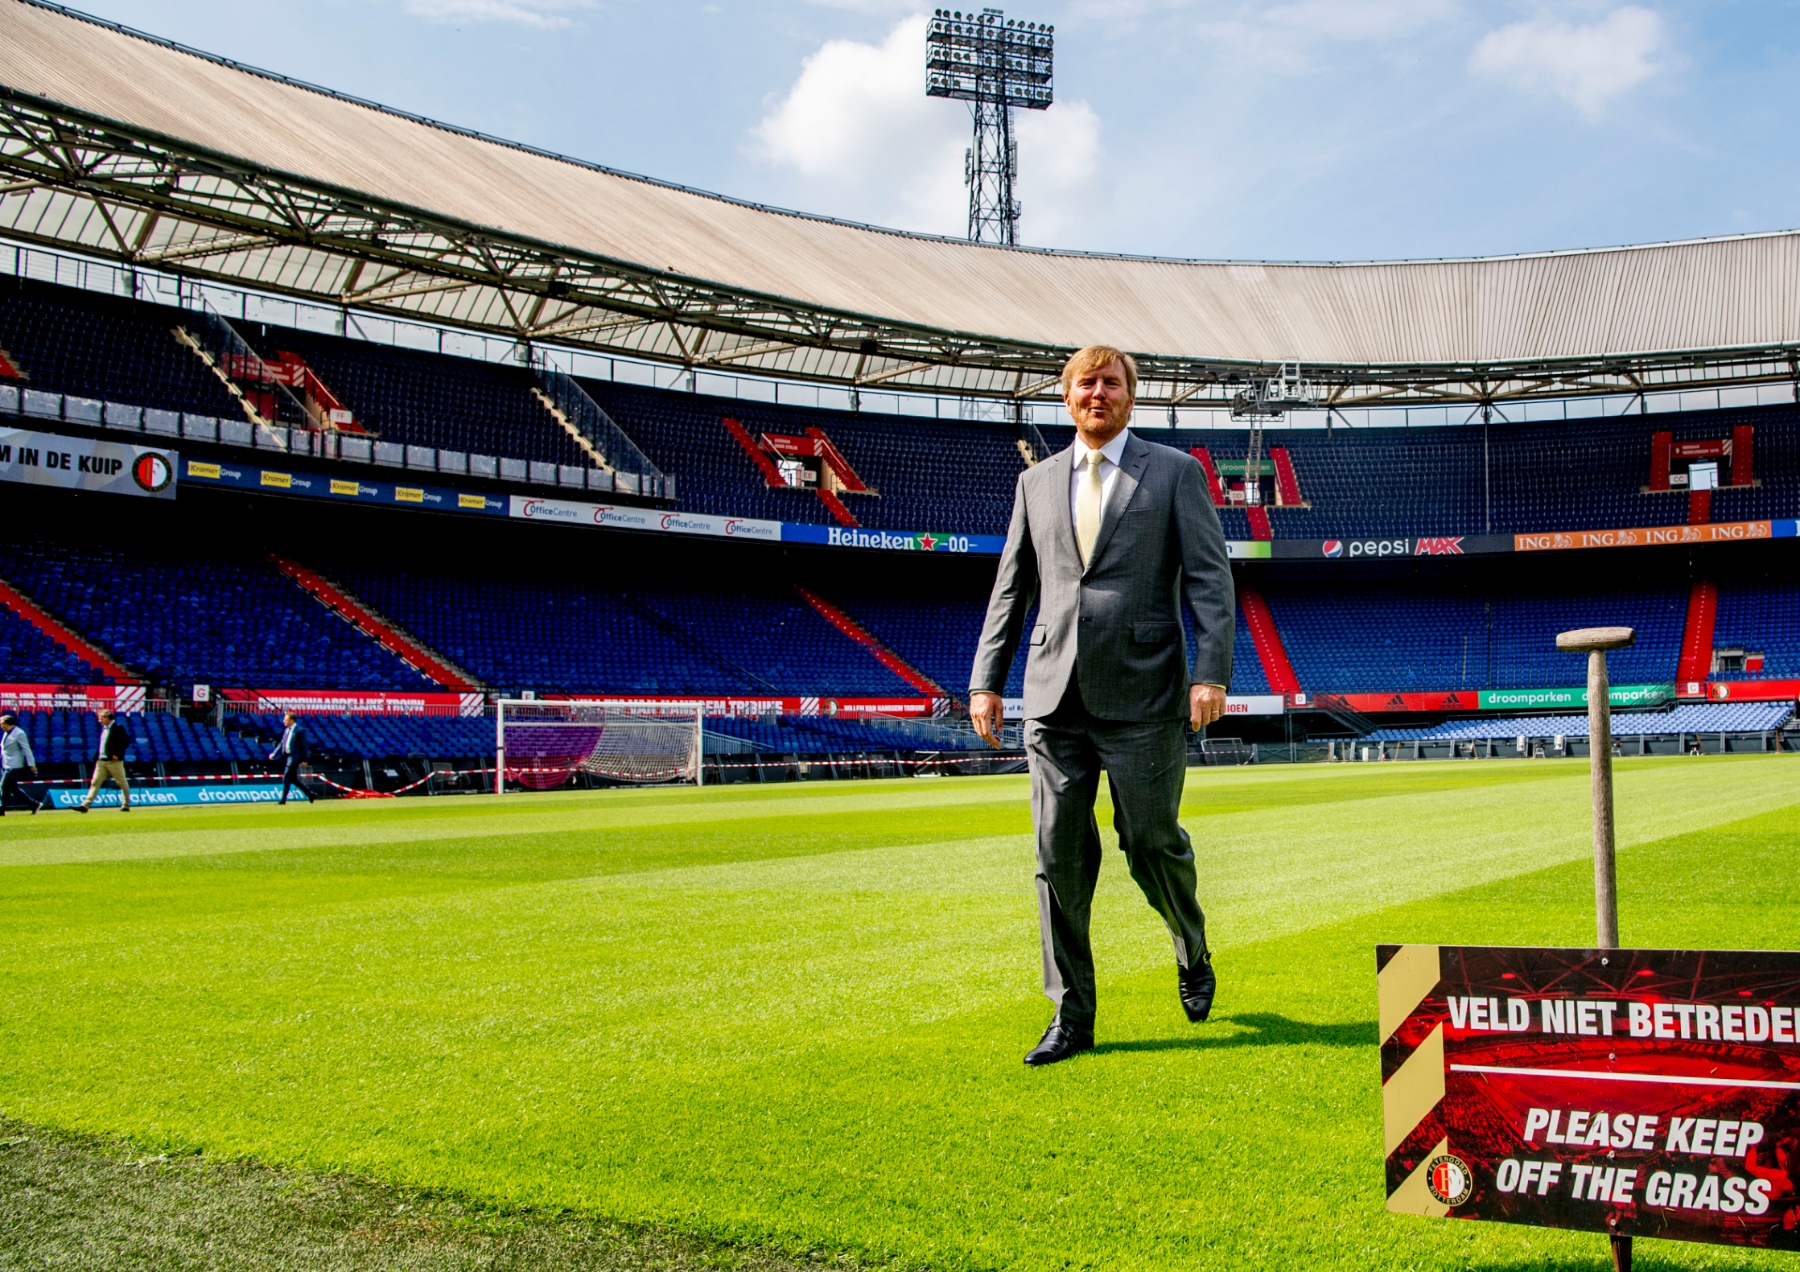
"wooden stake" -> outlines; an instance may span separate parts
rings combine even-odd
[[[1610,690],[1605,651],[1629,647],[1636,637],[1632,628],[1593,628],[1560,633],[1556,642],[1559,650],[1588,653],[1588,709],[1597,942],[1599,949],[1615,949],[1619,947],[1616,883],[1614,809],[1610,715]],[[1632,1237],[1612,1233],[1610,1243],[1615,1272],[1630,1272],[1632,1265]]]
[[[1588,673],[1590,769],[1594,856],[1597,945],[1603,949],[1617,949],[1619,944],[1616,887],[1615,842],[1609,679],[1605,650],[1597,648],[1590,650]]]

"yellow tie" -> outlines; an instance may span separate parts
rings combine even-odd
[[[1086,471],[1077,493],[1075,526],[1078,550],[1084,567],[1088,564],[1092,555],[1100,526],[1103,490],[1100,467],[1104,457],[1099,450],[1089,450],[1084,457]]]

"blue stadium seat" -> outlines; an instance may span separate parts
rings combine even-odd
[[[203,683],[263,688],[418,689],[433,687],[422,675],[329,610],[263,559],[235,556],[228,548],[158,549],[135,545],[101,549],[38,541],[0,545],[0,576],[129,666],[155,680],[181,686]]]

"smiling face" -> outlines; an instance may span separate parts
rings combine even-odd
[[[1099,449],[1118,435],[1131,420],[1133,396],[1126,368],[1122,361],[1115,359],[1095,367],[1082,369],[1069,376],[1065,390],[1065,403],[1083,442],[1091,449]]]

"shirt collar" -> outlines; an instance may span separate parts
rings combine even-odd
[[[1100,453],[1115,466],[1121,466],[1122,454],[1132,434],[1129,426],[1100,448]],[[1076,440],[1078,447],[1077,458],[1078,462],[1085,462],[1085,455],[1089,449],[1078,436]]]

